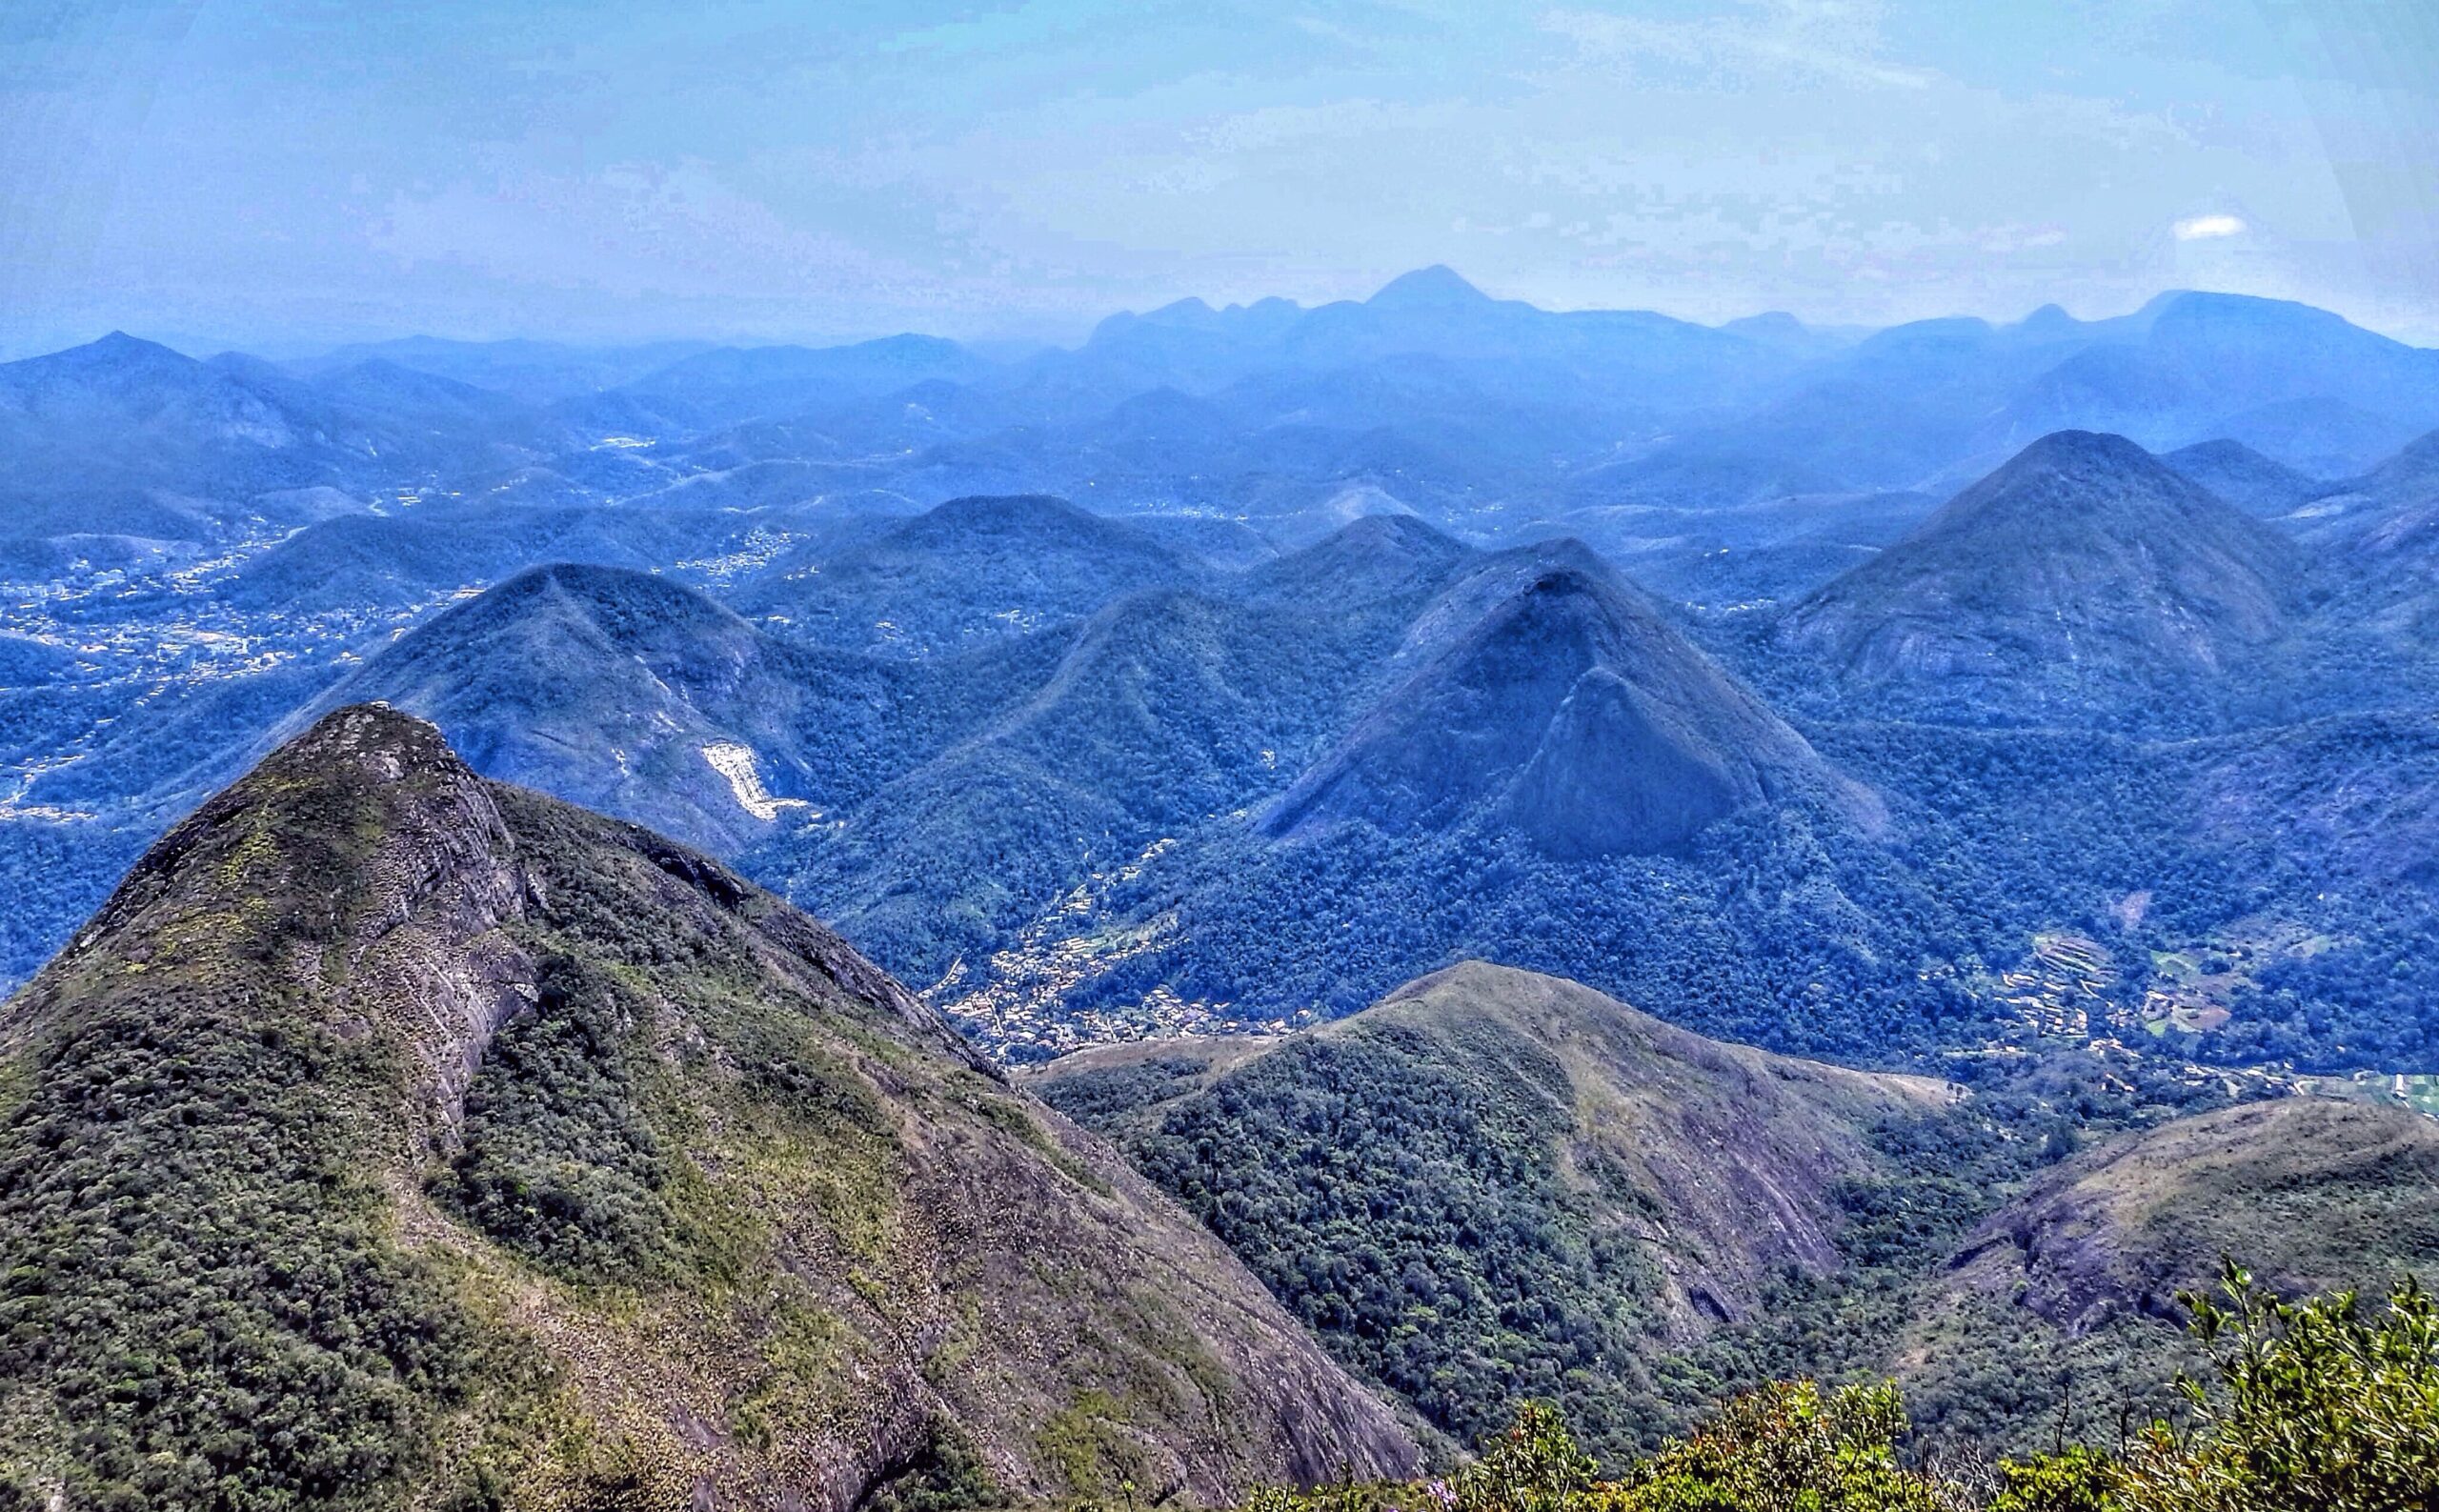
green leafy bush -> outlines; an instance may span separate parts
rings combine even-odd
[[[2143,1512],[2397,1512],[2439,1506],[2439,1304],[2410,1279],[2399,1285],[2380,1313],[2367,1314],[2352,1292],[2287,1303],[2231,1263],[2224,1279],[2225,1302],[2188,1295],[2195,1334],[2212,1353],[2221,1390],[2187,1382],[2193,1421],[2182,1431],[2156,1423],[2127,1457],[2125,1505]]]
[[[1554,1409],[1527,1403],[1505,1432],[1483,1441],[1478,1460],[1451,1480],[1401,1488],[1262,1494],[1250,1512],[1354,1512],[1374,1507],[1426,1512],[2429,1512],[2439,1507],[2439,1301],[2408,1279],[2374,1314],[2348,1292],[2288,1303],[2230,1264],[2224,1280],[2225,1302],[2187,1293],[2183,1299],[2218,1374],[2216,1386],[2186,1381],[2187,1421],[2152,1422],[2116,1456],[2086,1445],[1959,1472],[1911,1462],[1901,1452],[1909,1421],[1893,1384],[1824,1390],[1810,1381],[1780,1382],[1736,1399],[1702,1426],[1602,1482]]]
[[[1779,1383],[1736,1400],[1706,1426],[1635,1465],[1596,1500],[1602,1512],[1930,1512],[1958,1505],[1954,1487],[1899,1463],[1895,1445],[1908,1424],[1895,1386],[1851,1386],[1826,1393],[1811,1381]]]

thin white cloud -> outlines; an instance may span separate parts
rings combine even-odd
[[[1869,0],[1747,0],[1741,10],[1686,20],[1661,20],[1562,7],[1544,11],[1539,21],[1544,30],[1567,39],[1584,60],[1626,67],[1649,61],[1731,77],[1814,79],[1853,88],[1925,90],[1938,80],[1933,71],[1891,63],[1881,55],[1880,7]]]
[[[2242,234],[2249,230],[2248,224],[2239,216],[2224,213],[2210,213],[2177,220],[2172,227],[2173,234],[2178,241],[2191,241],[2226,238]]]

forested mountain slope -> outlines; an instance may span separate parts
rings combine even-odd
[[[1348,1364],[1401,1393],[1461,1441],[1502,1423],[1522,1398],[1554,1400],[1605,1454],[1653,1440],[1700,1401],[1700,1389],[1666,1363],[1718,1325],[1753,1315],[1777,1271],[1828,1272],[1840,1266],[1841,1186],[1887,1165],[1873,1138],[1884,1121],[1942,1118],[1958,1091],[1929,1079],[1865,1075],[1687,1035],[1574,982],[1471,961],[1412,982],[1353,1016],[1274,1041],[1156,1040],[1079,1052],[1028,1077],[1049,1100],[1112,1134],[1141,1168],[1206,1220]]]
[[[874,1497],[1111,1496],[1228,1498],[1260,1482],[1405,1472],[1415,1450],[1387,1410],[1331,1364],[1223,1248],[1097,1141],[1005,1084],[936,1016],[822,927],[701,857],[642,831],[474,776],[425,723],[358,706],[334,713],[198,811],[149,853],[74,943],[0,1014],[0,1274],[7,1274],[0,1468],[31,1504],[264,1507],[860,1505]]]

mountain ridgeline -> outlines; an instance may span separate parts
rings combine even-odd
[[[1109,1137],[1228,1242],[1349,1367],[1402,1396],[1432,1423],[1461,1437],[1497,1429],[1522,1398],[1554,1402],[1596,1453],[1613,1462],[1683,1428],[1725,1394],[1786,1374],[1903,1382],[1925,1444],[1949,1450],[2033,1449],[2060,1431],[2104,1442],[2119,1414],[2174,1414],[2176,1373],[2204,1365],[2182,1339],[2183,1293],[2207,1290],[2229,1255],[2286,1295],[2439,1279],[2439,1121],[2407,1108],[2312,1097],[2228,1104],[2213,1092],[2130,1085],[2104,1060],[2029,1099],[2003,1075],[1977,1087],[1828,1066],[1691,1036],[1575,983],[1470,961],[1410,983],[1347,1018],[1281,1038],[1155,1039],[1089,1049],[1025,1074],[1044,1098]],[[2069,1106],[2091,1123],[2088,1145],[2068,1156],[2058,1120]]]
[[[934,1014],[822,927],[691,850],[470,772],[429,726],[377,707],[349,707],[317,722],[153,846],[75,942],[0,1013],[0,1273],[6,1273],[5,1475],[27,1504],[266,1507],[988,1504],[1009,1498],[1142,1494],[1220,1501],[1260,1482],[1404,1473],[1416,1451],[1390,1413],[1328,1361],[1225,1249],[1097,1141],[1007,1085]]]
[[[538,568],[434,617],[333,686],[322,704],[379,699],[436,721],[477,770],[660,827],[733,857],[848,930],[894,969],[927,983],[981,961],[1078,886],[1166,841],[1163,876],[1244,845],[1285,858],[1370,840],[1426,847],[1460,830],[1510,836],[1558,865],[1605,857],[1678,855],[1720,821],[1781,806],[1865,831],[1881,821],[1877,797],[1832,767],[1583,545],[1562,540],[1494,553],[1469,549],[1410,517],[1362,519],[1309,548],[1227,574],[1198,563],[1121,521],[1096,519],[1053,499],[961,500],[841,549],[827,564],[767,575],[751,621],[669,579],[606,568]],[[1434,963],[1420,952],[1389,962],[1373,991]],[[1260,998],[1258,967],[1220,996]]]
[[[1234,1504],[1262,1484],[1408,1476],[1545,1399],[1612,1464],[1767,1380],[1901,1381],[1925,1453],[2021,1449],[2174,1409],[2181,1297],[2233,1253],[2284,1293],[2439,1277],[2439,357],[2295,305],[2181,293],[2114,319],[1935,320],[1877,332],[1532,309],[1430,268],[1354,302],[1176,306],[1111,318],[1076,348],[1004,354],[916,335],[827,350],[401,342],[283,365],[116,338],[0,369],[0,874],[10,998],[0,1012],[0,1508],[810,1508],[860,1512]]]

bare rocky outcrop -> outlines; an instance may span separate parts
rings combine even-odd
[[[2439,1257],[2439,1123],[2404,1107],[2298,1098],[2224,1109],[2114,1139],[2064,1163],[1976,1227],[1952,1260],[1947,1288],[2013,1300],[2072,1337],[2131,1315],[2182,1321],[2178,1293],[2213,1286],[2223,1259],[2236,1258],[2268,1283],[2291,1294],[2386,1282],[2404,1271],[2430,1272]]]

